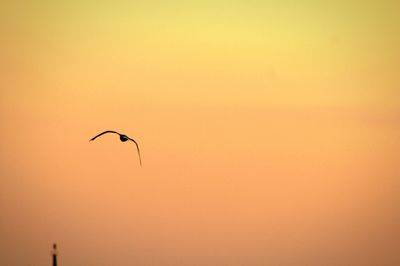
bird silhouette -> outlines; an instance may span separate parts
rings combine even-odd
[[[88,141],[92,141],[101,136],[105,134],[110,133],[118,134],[120,136],[120,140],[121,142],[125,142],[129,140],[135,143],[135,144],[137,148],[139,159],[140,166],[142,166],[142,164],[140,152],[139,146],[137,142],[133,139],[124,134],[121,134],[115,131],[107,130],[109,131],[105,131],[97,135]]]

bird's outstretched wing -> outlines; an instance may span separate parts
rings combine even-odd
[[[139,146],[137,142],[133,139],[129,137],[129,141],[130,140],[135,143],[135,144],[137,148],[138,154],[140,165],[141,167],[142,165],[141,156]]]
[[[119,135],[121,134],[115,131],[113,131],[107,130],[109,131],[105,131],[97,135],[88,141],[93,141],[94,140],[98,137],[104,134],[109,133],[114,133]]]

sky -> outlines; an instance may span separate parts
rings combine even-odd
[[[357,265],[399,265],[400,221],[400,83],[398,72],[400,65],[400,4],[395,1],[238,1],[17,1],[1,3],[0,21],[0,265],[51,265],[51,245],[56,242],[59,248],[59,265],[140,265],[144,266],[173,265],[278,265],[282,266]],[[87,140],[105,130],[116,130],[137,140],[142,150],[143,167],[140,167],[134,143],[121,143],[116,135],[106,135],[92,143]]]

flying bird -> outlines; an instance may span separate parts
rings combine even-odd
[[[120,140],[121,142],[125,142],[129,140],[135,143],[135,144],[137,148],[139,158],[139,162],[142,167],[142,164],[140,152],[139,146],[137,142],[133,139],[127,136],[128,135],[121,134],[115,131],[113,131],[107,130],[109,131],[105,131],[97,135],[88,141],[92,141],[101,136],[105,134],[110,133],[118,134],[120,136]]]

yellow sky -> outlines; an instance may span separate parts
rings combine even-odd
[[[0,265],[45,265],[50,262],[49,251],[54,241],[60,246],[60,265],[398,265],[399,221],[400,93],[399,87],[400,37],[399,4],[394,1],[340,1],[329,4],[322,1],[148,1],[129,3],[67,1],[55,4],[49,1],[3,3],[0,13]],[[143,168],[139,167],[133,144],[119,142],[117,136],[106,136],[93,142],[87,142],[94,134],[107,129],[121,131],[136,139],[142,147]]]

